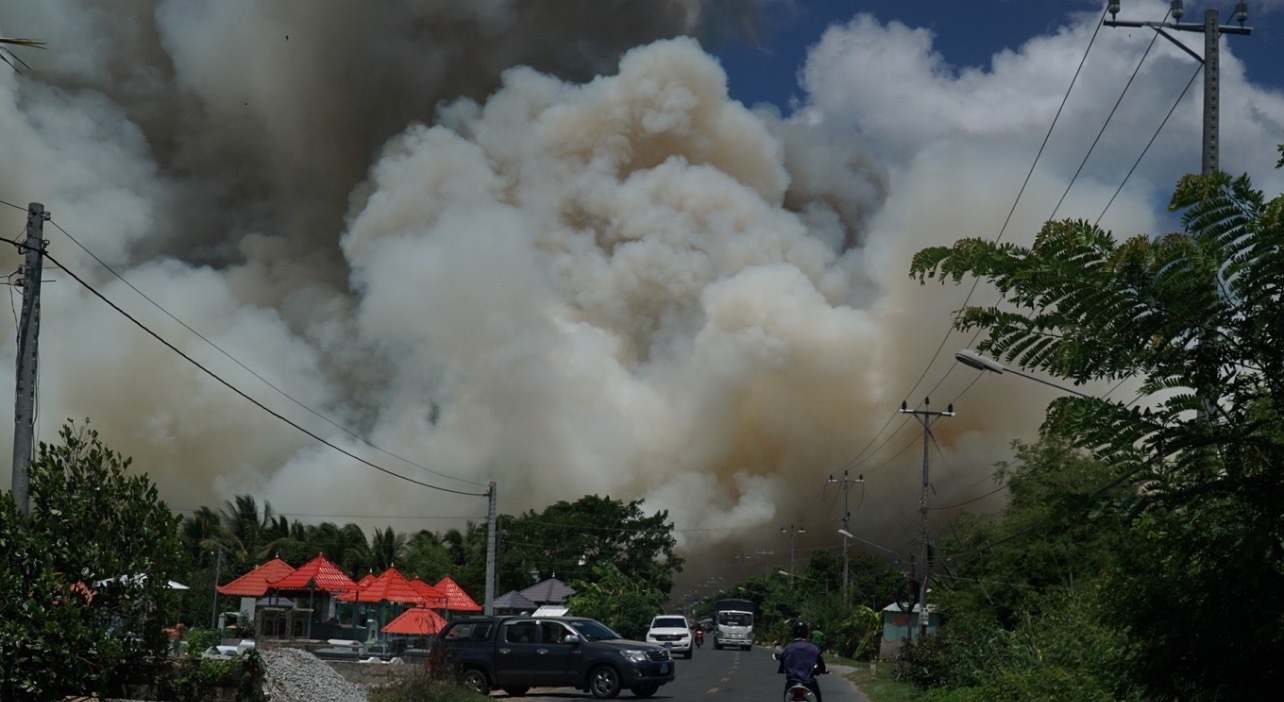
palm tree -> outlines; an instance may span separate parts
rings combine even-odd
[[[45,43],[41,41],[22,38],[6,38],[0,37],[0,60],[2,60],[16,71],[20,71],[24,68],[29,68],[28,64],[7,47],[12,46],[18,46],[30,48],[44,48]]]
[[[406,550],[408,541],[405,533],[397,533],[390,527],[386,529],[375,529],[374,536],[370,544],[370,557],[368,565],[375,571],[382,571],[392,567],[400,561]]]
[[[222,533],[219,515],[207,506],[203,506],[189,517],[184,518],[180,529],[186,550],[193,563],[197,562],[203,554],[215,549]]]
[[[273,540],[268,528],[273,523],[273,513],[270,503],[265,502],[262,515],[260,515],[257,503],[252,495],[238,495],[225,503],[225,507],[220,510],[223,532],[220,540],[232,563],[239,567],[252,565],[265,557],[269,551],[269,545]]]

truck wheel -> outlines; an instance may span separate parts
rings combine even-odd
[[[689,648],[685,653],[684,657],[688,660],[692,658],[693,654],[693,649]]]
[[[486,675],[482,670],[475,668],[469,668],[463,671],[460,680],[462,686],[466,689],[474,693],[485,696],[489,694],[490,690],[490,685]]]
[[[742,648],[746,651],[750,651],[752,647],[752,645],[746,645]]]
[[[721,643],[715,641],[714,646],[716,650],[722,650],[723,647]]]
[[[527,687],[512,686],[503,688],[504,692],[510,696],[515,697],[520,697],[525,695],[529,688]]]
[[[589,682],[590,691],[594,698],[603,699],[611,699],[617,697],[621,688],[621,681],[619,673],[612,667],[608,665],[601,665],[590,671]]]
[[[654,696],[660,687],[658,684],[648,684],[632,688],[632,692],[636,697],[643,698],[648,698]]]

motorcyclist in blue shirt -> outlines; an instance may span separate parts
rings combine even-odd
[[[791,629],[793,640],[785,646],[779,656],[778,672],[786,675],[785,692],[796,683],[801,683],[813,692],[817,702],[821,702],[822,697],[815,675],[828,673],[820,649],[808,640],[810,630],[805,622],[795,622]]]

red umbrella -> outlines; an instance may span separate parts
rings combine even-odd
[[[423,607],[414,607],[407,610],[387,624],[382,631],[387,634],[424,635],[436,634],[446,623],[444,619],[431,610]]]

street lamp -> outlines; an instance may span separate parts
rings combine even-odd
[[[955,360],[962,364],[978,370],[992,372],[998,374],[1011,373],[1040,383],[1071,394],[1086,398],[1097,399],[1092,396],[1077,390],[1057,384],[1041,378],[1003,365],[998,362],[971,349],[963,349],[955,352]]]
[[[795,562],[794,558],[795,552],[794,548],[796,535],[800,533],[805,533],[805,528],[795,527],[792,523],[789,527],[781,527],[781,533],[788,533],[790,536],[790,568],[789,572],[791,579],[791,587],[793,587],[793,575],[795,567]]]

